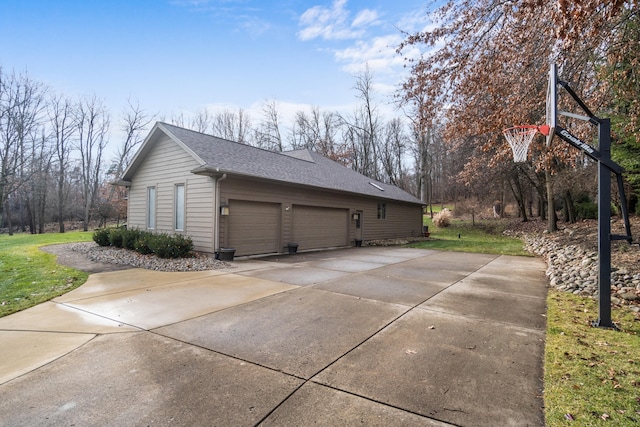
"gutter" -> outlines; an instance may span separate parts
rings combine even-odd
[[[220,182],[227,178],[227,174],[223,173],[221,177],[217,178],[216,177],[215,190],[214,215],[214,253],[218,252],[220,248],[219,242],[219,238],[220,232],[219,233],[220,219]]]

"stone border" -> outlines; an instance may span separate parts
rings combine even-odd
[[[542,236],[534,235],[524,235],[525,250],[543,257],[548,266],[546,273],[551,287],[578,295],[595,298],[598,294],[598,254],[575,245],[562,246]],[[613,305],[627,306],[636,313],[640,313],[640,273],[632,273],[625,269],[618,269],[612,266],[611,283],[611,301]]]

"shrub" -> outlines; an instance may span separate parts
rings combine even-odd
[[[110,230],[106,228],[103,228],[95,230],[92,237],[95,243],[96,243],[100,246],[107,246],[111,245],[109,235],[110,234]]]
[[[123,229],[125,230],[122,235],[122,247],[131,250],[135,250],[135,242],[140,236],[142,232],[137,229]]]
[[[156,234],[136,229],[128,229],[124,228],[99,229],[94,232],[93,238],[96,243],[101,246],[110,246],[133,250],[144,255],[153,254],[161,258],[174,258],[187,257],[193,249],[193,244],[191,238],[180,235]]]
[[[581,220],[588,219],[596,219],[598,216],[598,207],[596,203],[592,201],[590,197],[586,194],[581,194],[576,201],[575,206],[576,217]]]
[[[184,237],[183,235],[175,235],[173,239],[173,244],[175,253],[175,257],[186,257],[190,255],[190,253],[193,249],[193,244],[192,239],[188,237]]]
[[[145,255],[153,253],[150,243],[153,238],[152,234],[148,232],[140,232],[138,237],[134,240],[134,250],[139,253]]]
[[[449,226],[453,215],[452,214],[450,210],[445,208],[445,209],[434,215],[433,220],[432,220],[434,225],[439,228],[445,228]]]
[[[118,248],[122,248],[123,244],[124,236],[127,230],[124,228],[112,228],[114,229],[110,229],[109,235],[110,245]]]
[[[155,255],[161,258],[179,258],[188,256],[193,247],[192,241],[190,238],[179,235],[171,236],[163,233],[154,235],[149,242],[149,246]]]

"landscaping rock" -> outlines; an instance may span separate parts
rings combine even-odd
[[[634,293],[629,292],[619,293],[620,298],[621,298],[628,301],[636,301],[640,300],[640,296],[639,296]]]
[[[183,258],[165,259],[157,257],[153,255],[142,255],[134,251],[112,247],[101,247],[92,242],[86,242],[69,245],[71,250],[85,255],[89,260],[110,264],[124,265],[158,271],[194,271],[211,270],[229,267],[231,264],[216,259],[211,255],[200,253],[193,253],[191,257]]]
[[[547,263],[546,274],[549,280],[549,286],[559,290],[593,298],[597,298],[598,292],[598,253],[590,249],[598,244],[594,242],[593,227],[587,226],[576,226],[576,228],[560,233],[529,232],[521,233],[511,230],[504,233],[522,238],[525,243],[525,250],[542,257]],[[637,260],[640,254],[636,246],[629,250],[627,245],[619,251],[625,256],[626,265],[622,268],[612,264],[611,283],[611,303],[618,306],[624,305],[629,306],[635,313],[640,313],[640,266]],[[576,240],[576,244],[569,243]]]

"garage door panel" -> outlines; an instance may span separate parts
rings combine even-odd
[[[229,206],[228,245],[236,249],[236,255],[246,255],[278,252],[279,247],[280,221],[281,209],[279,204],[237,200],[229,200]]]
[[[293,241],[299,245],[299,249],[311,249],[342,246],[348,245],[348,223],[349,213],[347,209],[328,208],[299,205],[293,205],[293,218],[292,231]]]

